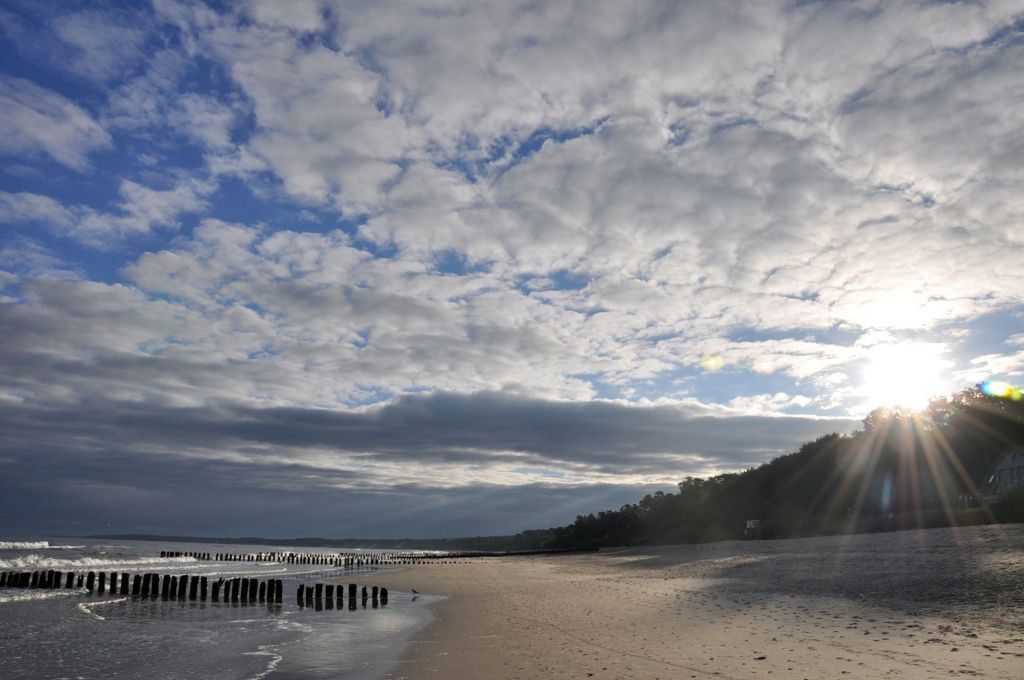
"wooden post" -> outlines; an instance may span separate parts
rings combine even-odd
[[[40,579],[39,571],[34,571],[31,573],[30,588],[37,588],[39,584],[39,577]],[[92,572],[90,572],[90,583],[93,576]],[[88,590],[92,590],[91,584]]]
[[[389,595],[387,587],[382,587],[380,591],[380,597],[382,606],[386,606],[388,602],[388,595]]]
[[[248,595],[248,600],[251,602],[255,602],[257,597],[258,579],[254,578],[250,579]]]
[[[160,595],[163,599],[167,599],[171,597],[170,593],[171,575],[165,574],[162,579],[161,586]]]
[[[348,584],[348,597],[353,601],[357,596],[357,584]]]
[[[373,586],[371,592],[371,596],[374,600],[378,599],[379,595],[379,587],[377,586]]]
[[[232,585],[231,588],[231,601],[235,602],[239,601],[240,593],[240,587],[241,581],[240,577],[236,577],[231,580]]]
[[[179,587],[179,581],[177,576],[169,576],[168,599],[176,599]]]
[[[190,581],[189,586],[189,599],[193,601],[197,600],[198,592],[199,580],[197,577],[193,576]]]
[[[116,571],[111,573],[109,592],[111,594],[116,594],[117,590],[118,583],[117,582],[118,578],[118,574]]]
[[[129,592],[129,574],[124,571],[121,575],[121,589],[120,593],[123,595],[127,595]]]
[[[218,600],[221,583],[220,580],[212,583],[211,598],[212,601],[216,601]]]
[[[258,602],[263,604],[266,600],[266,594],[268,582],[264,581],[259,583],[258,590]]]
[[[304,586],[300,584],[297,589],[296,597],[298,606],[300,607],[304,607]]]
[[[208,579],[205,575],[200,578],[200,598],[203,602],[207,600],[208,590]]]
[[[275,599],[276,604],[282,604],[283,600],[283,580],[279,579],[276,581],[276,585],[275,592],[276,592]]]
[[[132,595],[140,595],[140,589],[142,580],[142,576],[139,574],[135,574],[132,581]]]
[[[87,574],[86,588],[90,593],[94,591],[95,581],[95,573],[91,571]],[[35,583],[33,583],[33,587],[35,587]]]
[[[323,592],[323,584],[319,583],[315,583],[315,599],[318,601],[322,600]]]
[[[325,599],[329,601],[334,599],[334,585],[329,584],[325,586],[325,594],[324,592]]]
[[[106,572],[99,572],[98,579],[98,594],[103,594],[106,589]]]
[[[178,599],[183,600],[185,599],[188,586],[189,577],[186,575],[181,575],[179,579]]]

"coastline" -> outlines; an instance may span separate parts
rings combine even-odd
[[[378,578],[390,590],[415,590],[447,598],[433,605],[434,621],[413,635],[392,672],[381,676],[392,680],[420,680],[424,678],[647,678],[864,677],[926,677],[970,675],[1013,679],[1024,659],[1024,640],[1019,632],[1024,621],[1024,524],[788,540],[610,549],[594,554],[482,558],[451,564],[416,565]],[[1009,599],[990,596],[1002,592],[1014,593]]]

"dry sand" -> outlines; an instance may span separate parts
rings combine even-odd
[[[436,608],[437,620],[414,639],[400,664],[386,677],[410,679],[587,678],[948,678],[956,676],[1024,679],[1024,524],[804,539],[607,550],[592,554],[476,559],[445,565],[414,566],[380,578],[391,589],[447,596]]]

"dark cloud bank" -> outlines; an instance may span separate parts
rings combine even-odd
[[[357,412],[219,404],[204,408],[180,408],[101,400],[72,405],[8,404],[0,413],[3,449],[0,464],[5,480],[0,512],[9,522],[8,529],[29,532],[150,531],[167,533],[417,537],[506,533],[564,523],[579,513],[617,507],[652,490],[671,486],[646,482],[753,465],[826,432],[851,430],[854,421],[745,416],[722,418],[674,407],[638,407],[605,402],[574,403],[547,401],[500,393],[436,394],[405,397],[385,406]],[[501,469],[522,476],[516,484],[501,476]]]

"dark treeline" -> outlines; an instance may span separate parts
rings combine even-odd
[[[541,544],[550,547],[696,542],[743,538],[746,520],[761,520],[761,537],[779,538],[818,534],[871,531],[1004,521],[1024,521],[1024,488],[991,507],[984,506],[981,490],[992,464],[1011,446],[1024,444],[1024,402],[986,395],[980,388],[969,388],[948,399],[935,400],[923,413],[878,408],[864,419],[862,429],[851,435],[830,434],[802,446],[799,450],[743,472],[704,478],[688,477],[678,484],[678,493],[656,493],[621,508],[579,517],[570,525],[546,531]]]

